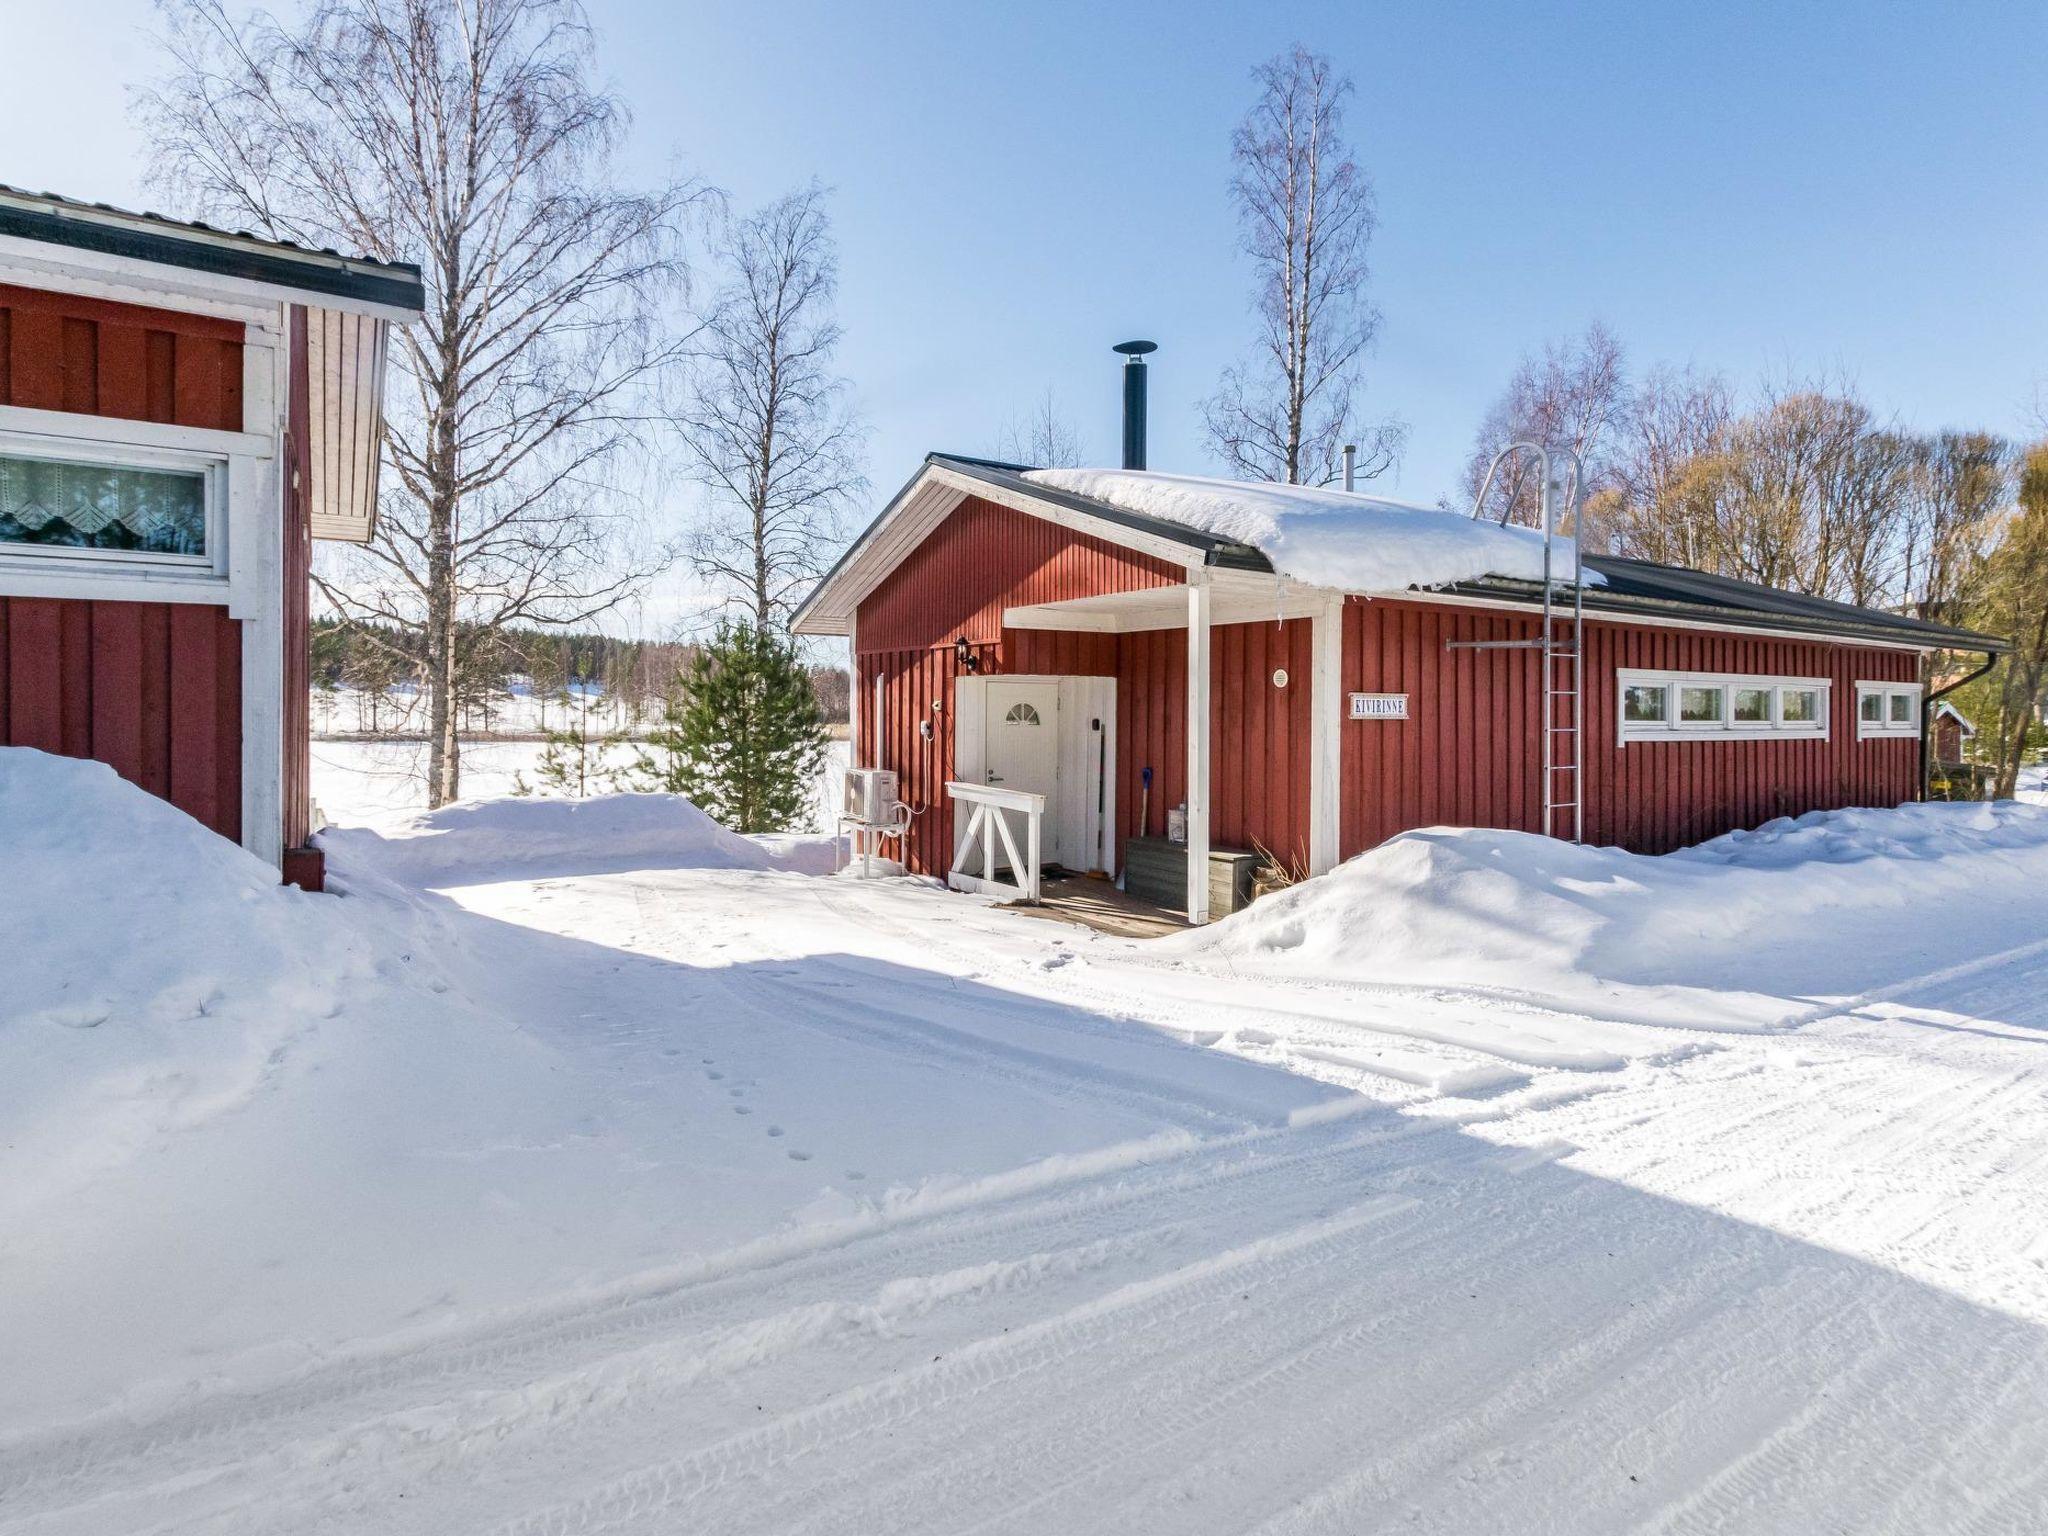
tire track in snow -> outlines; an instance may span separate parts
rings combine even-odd
[[[251,1442],[266,1442],[265,1455],[303,1465],[362,1454],[371,1442],[397,1443],[377,1426],[459,1386],[464,1394],[516,1388],[574,1358],[603,1362],[656,1336],[714,1330],[756,1316],[765,1297],[780,1296],[795,1307],[908,1274],[929,1273],[1060,1241],[1079,1243],[1185,1222],[1216,1201],[1254,1209],[1285,1193],[1340,1187],[1340,1175],[1399,1163],[1406,1142],[1440,1132],[1424,1124],[1395,1128],[1340,1119],[1323,1125],[1262,1131],[1148,1150],[1142,1161],[1084,1157],[1064,1160],[1043,1179],[1000,1175],[980,1183],[993,1191],[985,1200],[974,1184],[917,1200],[893,1218],[887,1211],[819,1246],[790,1253],[770,1239],[755,1263],[744,1250],[699,1275],[542,1318],[522,1318],[481,1336],[431,1343],[390,1358],[346,1363],[272,1391],[206,1403],[151,1423],[27,1441],[0,1453],[0,1484],[13,1511],[35,1499],[50,1511],[91,1500],[95,1485],[188,1485],[235,1471]],[[429,1430],[398,1437],[414,1450],[442,1435]]]

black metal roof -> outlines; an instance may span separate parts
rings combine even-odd
[[[0,184],[0,234],[202,272],[263,282],[315,294],[417,311],[424,306],[424,290],[418,265],[345,255],[192,222],[44,193],[35,193]]]
[[[1626,557],[1588,554],[1583,563],[1604,578],[1604,584],[1584,588],[1584,607],[1591,613],[1666,619],[1920,647],[2003,653],[2011,649],[2007,640],[1901,614],[1802,595],[1703,572]],[[1275,569],[1266,555],[1254,547],[1227,541],[1180,523],[1129,511],[1101,500],[1053,488],[1025,478],[1030,466],[958,454],[930,453],[925,461],[987,484],[1202,551],[1207,565],[1265,572]],[[1522,605],[1541,602],[1541,583],[1492,577],[1418,591]],[[861,536],[798,610],[800,614],[848,564],[867,538]],[[870,529],[871,534],[917,480],[914,475]]]
[[[1621,556],[1587,554],[1584,564],[1605,578],[1605,585],[1586,587],[1583,600],[1587,611],[1699,620],[1760,629],[1794,630],[1850,639],[1864,639],[1942,649],[2006,652],[2011,646],[2003,639],[1898,613],[1837,602],[1690,569]],[[1490,578],[1445,589],[1456,595],[1507,597],[1520,601],[1540,600],[1538,584]]]

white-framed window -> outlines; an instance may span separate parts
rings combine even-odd
[[[1857,685],[1857,740],[1917,738],[1920,731],[1922,684],[1911,684],[1859,681]]]
[[[0,431],[0,563],[115,575],[128,570],[206,577],[226,572],[227,459],[205,452]]]
[[[1749,738],[1826,738],[1829,733],[1830,683],[1828,679],[1622,669],[1618,674],[1618,738],[1621,744],[1639,741],[1735,740]]]

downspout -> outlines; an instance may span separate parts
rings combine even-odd
[[[1927,799],[1931,777],[1931,731],[1935,712],[1934,707],[1941,699],[1986,675],[1996,666],[2000,653],[1986,650],[1984,664],[1975,670],[1947,685],[1926,695],[1924,699],[1920,729],[1920,774],[1919,797],[1923,802]]]

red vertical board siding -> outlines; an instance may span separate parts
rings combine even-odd
[[[9,678],[6,744],[31,747],[53,753],[62,753],[63,670],[61,602],[44,599],[4,599],[9,612],[7,669]]]
[[[1163,833],[1167,810],[1186,799],[1186,634],[1181,628],[1120,634],[1004,630],[1005,607],[1180,584],[1180,568],[986,502],[968,500],[859,605],[856,710],[866,759],[897,771],[915,815],[905,851],[913,870],[942,874],[951,862],[953,811],[942,785],[954,774],[955,640],[965,638],[980,672],[1116,677],[1118,836]],[[1914,680],[1919,662],[1910,651],[1595,621],[1587,625],[1579,759],[1587,841],[1658,853],[1791,812],[1911,800],[1918,792],[1917,742],[1855,740],[1855,682]],[[1340,843],[1346,857],[1411,828],[1443,823],[1541,830],[1542,668],[1536,651],[1448,649],[1446,643],[1534,638],[1538,621],[1524,614],[1441,604],[1350,599],[1342,610],[1342,691],[1408,694],[1409,720],[1341,722]],[[1309,814],[1312,628],[1308,620],[1216,626],[1211,639],[1212,841],[1216,847],[1263,847],[1288,864],[1306,864]],[[1827,741],[1616,742],[1616,671],[1631,668],[1829,677],[1832,733]],[[884,685],[883,719],[870,720],[876,678]],[[1154,772],[1148,807],[1141,780],[1147,766]]]
[[[1186,636],[1181,629],[1121,634],[1004,630],[1005,607],[1182,584],[1184,569],[991,503],[967,500],[863,602],[855,619],[862,737],[901,778],[904,797],[918,811],[906,843],[912,869],[942,874],[951,862],[953,815],[942,785],[953,773],[953,712],[958,638],[967,638],[983,673],[1114,676],[1118,702],[1117,797],[1119,836],[1164,831],[1166,810],[1185,799]],[[1311,636],[1307,620],[1217,626],[1212,635],[1212,838],[1217,847],[1262,845],[1289,862],[1306,863]],[[1154,769],[1148,828],[1140,829],[1141,772]],[[869,717],[875,677],[884,679],[884,716],[878,731]],[[1271,681],[1276,667],[1290,674],[1284,690]],[[932,741],[919,737],[918,723],[930,720]]]
[[[864,758],[899,772],[904,800],[916,811],[906,843],[906,860],[918,872],[942,874],[950,867],[954,814],[943,784],[953,776],[955,679],[962,673],[955,641],[966,638],[982,672],[1119,675],[1119,636],[1003,629],[1006,607],[1178,584],[1185,578],[1180,567],[972,497],[961,504],[858,606],[856,674]],[[883,719],[871,721],[875,678],[884,680]],[[926,742],[917,727],[928,720],[934,735]]]
[[[1180,567],[973,497],[961,504],[859,605],[856,640],[863,652],[889,652],[952,644],[961,636],[978,645],[1000,640],[1004,608],[1178,584],[1185,579]]]
[[[1824,642],[1596,622],[1587,623],[1581,735],[1585,839],[1642,852],[1662,852],[1780,816],[1853,805],[1892,805],[1918,794],[1918,745],[1912,740],[1857,741],[1855,733],[1855,682],[1914,680],[1919,659],[1911,652]],[[1439,824],[1541,830],[1541,653],[1527,650],[1450,650],[1445,640],[1534,638],[1540,627],[1533,617],[1441,605],[1352,598],[1344,612],[1341,691],[1407,693],[1409,720],[1342,723],[1341,848],[1347,858],[1407,829]],[[1638,669],[1828,678],[1831,683],[1830,738],[1707,742],[1617,742],[1617,672]]]
[[[0,745],[34,747],[51,753],[104,761],[133,783],[178,805],[222,835],[238,841],[241,835],[241,747],[240,626],[223,607],[17,598],[0,599]]]
[[[241,630],[222,606],[0,598],[0,742],[106,762],[125,778],[186,810],[224,837],[241,838]],[[239,322],[0,284],[0,404],[230,431],[244,430],[242,380],[244,328]]]
[[[242,430],[242,348],[245,328],[238,322],[0,284],[0,404],[234,431]]]

